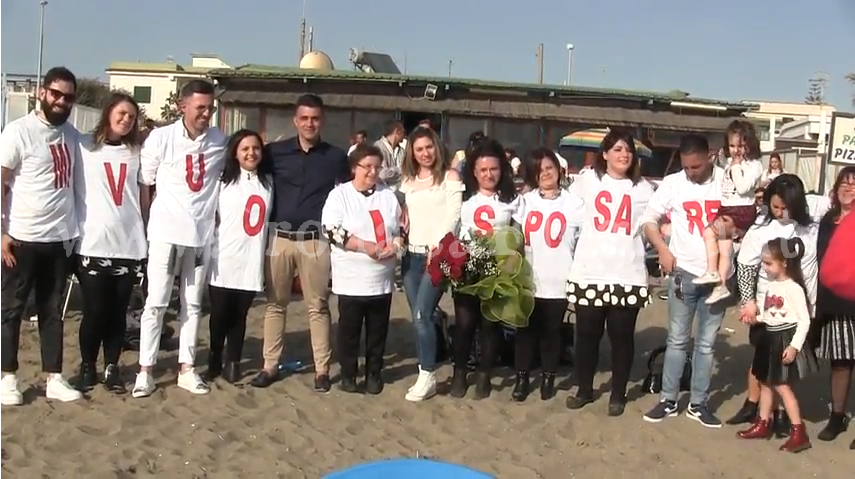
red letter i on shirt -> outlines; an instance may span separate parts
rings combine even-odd
[[[105,162],[104,165],[106,172],[108,183],[113,200],[116,206],[121,206],[123,199],[123,192],[127,174],[127,164],[123,163],[120,166],[118,184],[116,181],[112,166],[110,163]]]

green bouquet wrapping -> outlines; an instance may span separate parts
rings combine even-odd
[[[486,235],[476,235],[470,240],[461,241],[467,254],[462,278],[452,282],[453,289],[458,292],[478,297],[481,302],[481,311],[484,317],[491,321],[503,323],[514,328],[526,327],[534,307],[534,285],[532,268],[521,252],[523,248],[523,236],[518,229],[510,227],[501,227]]]

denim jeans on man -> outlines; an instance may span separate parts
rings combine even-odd
[[[402,273],[405,293],[409,304],[416,332],[417,357],[422,371],[434,371],[436,364],[436,352],[437,342],[435,325],[433,320],[435,312],[443,292],[440,288],[433,286],[430,277],[426,272],[427,260],[427,255],[410,252],[407,252],[402,261]]]
[[[705,301],[713,289],[709,286],[699,286],[692,283],[696,276],[678,268],[670,277],[668,288],[669,329],[663,368],[662,387],[660,401],[677,401],[679,392],[680,381],[686,361],[688,346],[692,336],[692,328],[696,315],[698,322],[698,330],[695,337],[692,364],[692,377],[690,393],[690,405],[706,405],[708,398],[713,365],[713,347],[719,330],[722,324],[725,307],[721,304],[707,305]],[[678,287],[682,293],[678,295]]]

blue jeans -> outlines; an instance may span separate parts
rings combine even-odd
[[[698,322],[698,330],[694,343],[690,397],[690,404],[705,405],[708,399],[713,365],[713,346],[722,323],[725,308],[719,304],[707,305],[705,301],[711,292],[712,287],[694,285],[692,280],[698,277],[678,268],[669,280],[668,292],[669,330],[663,368],[662,388],[660,399],[674,401],[678,399],[680,381],[686,361],[688,346],[692,335],[693,323],[696,315]]]
[[[433,318],[443,292],[441,288],[433,286],[430,277],[426,272],[427,260],[427,255],[407,252],[402,261],[401,267],[405,293],[409,304],[416,333],[417,356],[421,369],[432,372],[436,366],[437,343],[436,330]]]

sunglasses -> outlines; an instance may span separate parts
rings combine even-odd
[[[677,299],[682,301],[684,299],[683,286],[683,276],[679,273],[675,273],[672,279],[674,286],[674,294]]]
[[[65,93],[59,90],[52,88],[45,88],[51,97],[55,101],[61,99],[68,103],[74,103],[76,100],[76,95],[71,93]]]

